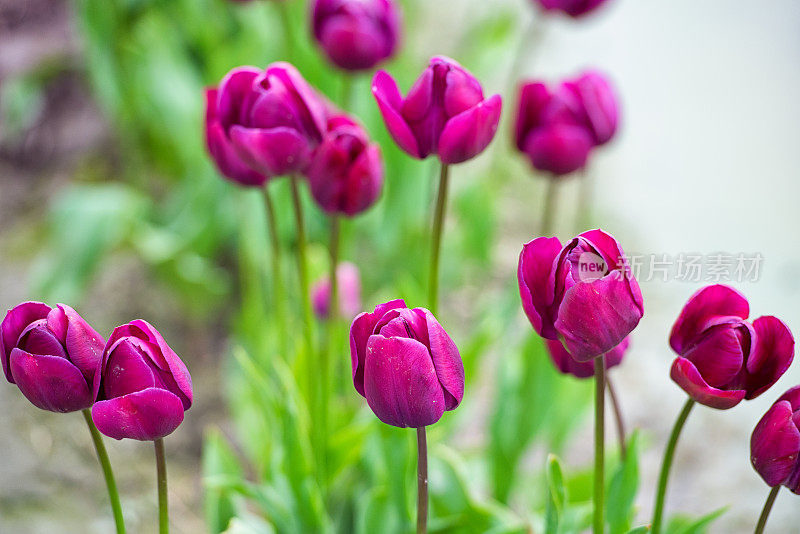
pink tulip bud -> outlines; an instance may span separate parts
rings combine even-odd
[[[796,494],[800,494],[800,386],[796,386],[788,391],[778,399],[757,424],[751,438],[751,461],[754,468],[768,485],[772,487],[783,485]]]
[[[361,292],[360,277],[358,269],[353,263],[343,262],[337,266],[337,273],[339,312],[342,317],[351,317],[357,314],[361,308]],[[325,276],[312,287],[312,303],[314,312],[317,317],[323,320],[329,318],[331,294],[331,286],[329,277]]]

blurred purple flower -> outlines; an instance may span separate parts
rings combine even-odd
[[[359,394],[365,397],[370,407],[380,420],[392,426],[418,428],[433,424],[439,420],[445,411],[453,410],[461,403],[464,390],[464,370],[457,347],[431,313],[423,308],[408,309],[401,299],[378,305],[372,313],[362,313],[353,320],[350,332],[351,355],[354,385]]]
[[[437,154],[444,165],[464,162],[480,154],[494,138],[499,121],[502,106],[501,97],[496,94],[484,100],[482,87],[476,78],[452,59],[438,56],[431,59],[429,66],[411,88],[404,99],[400,93],[396,81],[387,73],[379,70],[373,79],[372,91],[389,132],[400,148],[415,158],[423,159],[432,154]]]
[[[360,275],[357,267],[349,262],[342,262],[337,268],[338,297],[339,303],[339,312],[342,317],[351,317],[357,314],[361,308],[361,294]],[[330,277],[326,276],[314,283],[311,293],[313,309],[316,316],[321,319],[329,318],[331,291]]]
[[[751,437],[751,461],[754,468],[771,488],[782,484],[795,494],[800,494],[800,385],[790,389],[776,401],[757,424]]]
[[[394,0],[314,0],[311,16],[313,34],[330,60],[340,68],[353,71],[368,70],[392,56],[397,47],[399,35],[399,8]]]
[[[578,378],[586,378],[593,377],[595,373],[594,364],[593,360],[580,362],[571,357],[560,341],[546,339],[545,342],[548,353],[556,368],[563,374],[570,374]],[[621,363],[625,353],[631,344],[628,336],[621,343],[606,353],[605,358],[606,370],[615,367]]]
[[[580,17],[594,10],[606,2],[606,0],[535,0],[543,9],[549,11],[553,10],[562,12],[574,18]]]
[[[55,412],[71,412],[91,407],[95,399],[92,390],[92,386],[105,342],[99,334],[69,306],[60,303],[54,309],[41,302],[24,302],[8,311],[0,327],[0,355],[6,379],[11,383],[17,385],[25,397],[33,404],[42,409]]]

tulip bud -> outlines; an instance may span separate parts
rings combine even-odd
[[[401,299],[378,305],[372,313],[362,313],[355,318],[350,329],[351,360],[354,385],[359,394],[365,397],[369,406],[380,420],[392,426],[418,428],[433,424],[439,420],[445,411],[453,410],[461,403],[464,390],[464,369],[457,347],[431,313],[423,308],[408,309]]]
[[[524,245],[519,259],[518,282],[524,311],[537,333],[547,339],[561,341],[571,356],[579,362],[585,362],[608,352],[621,343],[637,325],[643,314],[643,303],[640,289],[620,246],[611,235],[597,229],[582,233],[563,247],[557,238],[540,237]]]
[[[143,441],[159,439],[173,432],[184,419],[184,411],[190,408],[193,398],[191,377],[185,365],[153,326],[142,320],[135,320],[114,329],[103,352],[100,370],[94,381],[94,390],[98,400],[92,408],[92,417],[95,424],[102,433],[114,439],[128,438]]]
[[[413,157],[423,159],[432,154],[437,154],[444,165],[464,162],[480,154],[489,144],[496,133],[502,106],[501,97],[496,94],[484,100],[482,87],[475,77],[453,60],[445,57],[434,57],[427,68],[409,91],[407,96],[403,98],[394,79],[384,71],[377,72],[372,82],[372,91],[389,132],[399,147]]]
[[[369,208],[377,199],[382,189],[383,181],[383,165],[378,145],[370,142],[366,133],[362,127],[348,117],[339,115],[331,118],[328,124],[328,132],[316,151],[306,174],[311,194],[320,207],[328,213],[354,216]]]
[[[594,376],[595,372],[593,360],[580,362],[571,357],[560,341],[554,340],[545,340],[545,344],[549,355],[555,366],[562,374],[570,374],[578,378],[588,378]],[[606,353],[604,357],[605,366],[607,370],[620,364],[630,344],[629,338],[625,338],[621,343]]]
[[[580,17],[592,11],[602,5],[607,0],[536,0],[541,7],[547,11],[560,11],[574,18]]]
[[[355,265],[349,262],[343,262],[337,266],[336,272],[338,288],[339,312],[342,317],[351,317],[357,314],[361,307],[361,292],[360,277],[358,269]],[[312,287],[312,304],[315,315],[320,319],[328,319],[330,310],[331,286],[329,277],[325,276]]]
[[[746,321],[749,314],[749,303],[741,293],[726,285],[711,285],[700,290],[689,299],[673,327],[669,343],[678,356],[671,367],[671,378],[696,401],[712,408],[725,409],[733,407],[742,400],[755,398],[772,386],[788,368],[794,356],[794,339],[788,327],[777,318],[770,316],[760,317],[751,323]]]
[[[209,152],[223,175],[241,185],[260,186],[271,177],[305,171],[313,152],[326,130],[326,104],[291,64],[280,62],[272,64],[264,71],[251,67],[238,67],[229,72],[216,89],[207,89],[206,139]]]
[[[795,494],[800,494],[800,385],[790,389],[776,401],[757,424],[751,437],[751,461],[754,468],[771,488],[782,484]]]
[[[0,327],[0,355],[6,379],[17,386],[26,398],[37,407],[49,411],[66,413],[89,408],[94,401],[92,386],[103,349],[104,339],[70,307],[60,303],[55,309],[39,302],[25,302],[8,311]]]
[[[399,9],[394,0],[315,0],[312,9],[312,26],[313,34],[330,60],[339,67],[346,70],[355,71],[371,69],[380,62],[392,56],[397,47],[399,28]]]

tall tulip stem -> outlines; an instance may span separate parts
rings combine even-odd
[[[695,403],[690,397],[685,404],[678,417],[672,430],[665,452],[660,472],[656,499],[653,517],[651,523],[651,534],[659,534],[661,529],[666,491],[670,469],[672,464],[676,445],[683,427]]]
[[[417,432],[418,456],[418,473],[417,477],[418,487],[417,516],[417,534],[423,534],[427,533],[428,506],[428,483],[427,460],[427,446],[426,431],[425,427],[418,427]]]
[[[606,379],[606,387],[608,391],[609,398],[611,402],[615,419],[621,456],[624,461],[627,453],[626,446],[626,434],[625,425],[620,403],[610,377],[607,374]]]
[[[771,489],[760,515],[754,534],[762,534],[773,506],[774,502],[781,487],[779,484]]]
[[[281,273],[282,263],[282,257],[280,241],[278,232],[276,212],[272,198],[268,188],[268,183],[262,189],[267,219],[267,223],[270,240],[271,250],[273,293],[273,307],[275,311],[277,326],[281,343],[285,345],[284,334],[286,332],[285,303],[283,280]]]
[[[439,263],[442,232],[446,208],[449,174],[449,165],[442,163],[441,168],[435,215],[433,223],[431,243],[430,268],[429,275],[429,288],[428,303],[431,313],[436,314],[438,305]]]
[[[594,359],[595,371],[595,433],[594,500],[593,534],[604,534],[605,489],[604,464],[604,411],[605,389],[605,356],[601,356]]]
[[[296,228],[297,250],[297,265],[301,294],[301,305],[303,313],[304,331],[308,354],[310,355],[313,350],[313,334],[312,332],[313,324],[311,303],[309,289],[309,279],[307,261],[305,228],[303,211],[299,188],[299,178],[295,176],[291,176],[291,189]]]
[[[278,10],[281,21],[283,27],[285,52],[288,60],[293,60],[295,49],[295,42],[294,30],[289,11],[288,1],[279,1],[275,3]]]
[[[344,72],[342,80],[342,89],[341,104],[344,110],[348,112],[352,112],[353,98],[354,75],[350,72]]]
[[[540,231],[541,235],[546,236],[552,233],[557,200],[557,178],[554,176],[547,176],[545,188],[546,187],[544,203],[542,211],[542,217]]]
[[[117,534],[125,534],[124,519],[117,487],[107,452],[102,437],[93,422],[90,409],[83,409],[82,413],[90,432],[99,462],[102,469],[115,522]]]
[[[159,534],[168,534],[169,530],[168,490],[165,452],[164,447],[163,438],[154,440],[157,474],[158,501],[159,519]]]

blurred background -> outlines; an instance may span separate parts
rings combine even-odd
[[[535,27],[538,37],[519,45],[536,12],[524,0],[405,0],[404,11],[415,23],[398,58],[386,66],[405,90],[434,53],[453,56],[506,101],[503,128],[488,153],[457,168],[444,248],[442,317],[461,348],[478,323],[496,343],[500,335],[519,338],[527,326],[514,292],[517,254],[534,234],[542,204],[542,182],[510,148],[509,119],[515,98],[508,82],[526,76],[556,80],[593,66],[611,75],[621,99],[622,130],[612,145],[595,155],[589,169],[595,200],[591,221],[614,234],[629,253],[646,259],[639,275],[647,309],[626,361],[615,374],[628,424],[643,429],[642,484],[637,500],[640,524],[650,516],[655,480],[667,435],[686,396],[667,377],[672,357],[666,336],[683,303],[698,287],[716,280],[682,281],[674,273],[679,254],[762,256],[757,279],[732,283],[749,298],[753,315],[774,314],[799,331],[800,255],[789,236],[800,223],[800,150],[800,3],[793,0],[673,0],[613,0],[595,14],[577,22],[556,16]],[[239,4],[215,0],[0,0],[0,310],[30,299],[70,303],[103,334],[130,318],[147,317],[187,361],[195,382],[197,403],[168,444],[175,533],[204,530],[201,454],[204,432],[213,427],[236,443],[222,381],[242,295],[240,260],[248,254],[260,257],[266,241],[258,198],[218,178],[202,145],[203,86],[216,84],[228,69],[240,64],[262,65],[282,57],[278,11],[268,1]],[[0,532],[109,532],[105,492],[80,416],[38,412],[11,385],[0,387]],[[346,227],[351,239],[344,255],[361,263],[367,309],[386,296],[419,294],[424,285],[424,245],[435,170],[432,161],[412,162],[393,147],[381,124],[365,76],[356,80],[355,111],[382,145],[389,169],[387,188],[378,206]],[[730,506],[709,531],[723,533],[750,532],[768,491],[749,463],[749,434],[761,415],[784,390],[800,382],[798,363],[765,395],[725,412],[696,408],[679,445],[666,508],[699,514]],[[149,448],[137,442],[109,443],[132,532],[147,532],[155,522],[155,487]],[[503,359],[502,343],[493,344],[478,365],[487,372],[469,390],[472,413],[484,422],[491,411],[480,402],[494,394],[495,368]],[[309,81],[336,100],[342,81],[308,42],[296,59]],[[797,496],[781,491],[766,531],[793,533],[800,518]],[[562,237],[574,235],[578,188],[573,178],[560,186],[557,230]],[[591,424],[586,416],[563,454],[566,464],[590,464]],[[485,441],[481,424],[465,424],[449,441],[458,448],[478,450]],[[310,222],[315,274],[324,272],[324,220],[318,216]],[[669,273],[647,276],[652,255],[670,261]],[[303,6],[292,11],[299,38],[308,33]],[[292,239],[288,210],[282,210],[284,240]],[[522,49],[521,72],[510,73],[517,49]],[[513,310],[492,323],[491,307]],[[534,451],[526,462],[542,463],[544,452]]]

